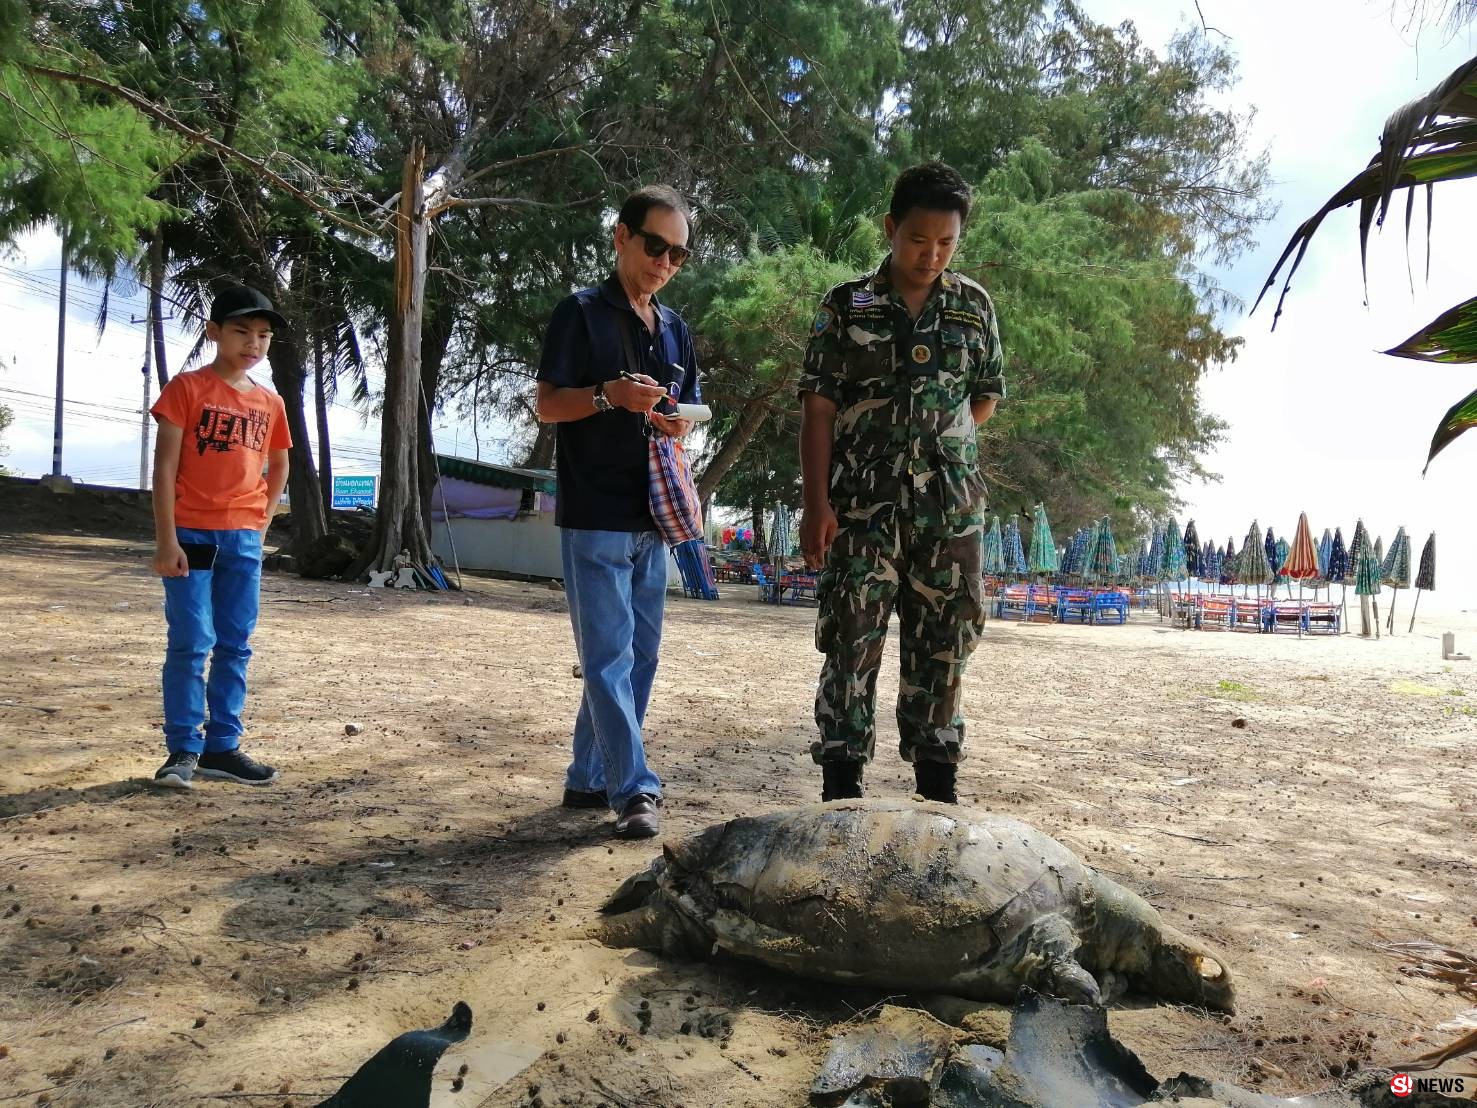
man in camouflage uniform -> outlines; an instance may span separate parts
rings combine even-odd
[[[823,800],[862,796],[862,771],[875,747],[875,686],[890,614],[896,607],[901,627],[901,680],[897,709],[901,757],[914,765],[918,790],[925,798],[957,803],[954,768],[964,755],[960,681],[984,620],[981,566],[985,486],[978,471],[976,433],[1003,395],[1002,355],[993,303],[981,285],[947,268],[969,210],[970,189],[957,172],[939,162],[908,169],[898,180],[884,226],[893,250],[876,273],[832,288],[815,318],[799,389],[802,400],[801,454],[805,503],[800,542],[809,565],[820,570],[816,645],[826,655],[817,691],[815,716],[821,734],[811,753],[824,770]]]

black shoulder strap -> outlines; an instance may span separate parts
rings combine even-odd
[[[630,322],[621,317],[616,324],[621,336],[627,373],[633,375],[639,373],[640,365],[632,336],[632,328]]]

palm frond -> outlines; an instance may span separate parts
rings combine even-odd
[[[1444,313],[1398,345],[1385,351],[1388,355],[1432,362],[1453,364],[1477,362],[1477,296]]]
[[[1477,426],[1477,390],[1474,391],[1455,405],[1447,412],[1438,426],[1432,440],[1424,473],[1437,454],[1458,437],[1467,430]]]
[[[1383,223],[1395,190],[1477,176],[1477,56],[1465,62],[1429,93],[1404,105],[1389,117],[1382,132],[1380,150],[1363,171],[1347,183],[1293,233],[1253,306],[1253,313],[1274,285],[1291,257],[1271,326],[1275,327],[1292,281],[1313,236],[1328,213],[1357,201],[1360,205],[1361,265],[1366,259],[1370,227]],[[1430,229],[1430,213],[1428,193],[1428,238]]]

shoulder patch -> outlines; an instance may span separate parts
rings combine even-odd
[[[812,325],[812,336],[818,336],[824,334],[835,320],[837,314],[827,305],[822,305],[818,311]]]
[[[968,290],[984,294],[988,296],[987,290],[979,283],[967,275],[963,273],[955,271],[951,271],[962,287]]]

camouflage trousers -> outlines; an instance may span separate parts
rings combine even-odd
[[[815,716],[821,737],[810,748],[815,762],[870,761],[875,749],[875,688],[891,613],[896,609],[900,625],[900,686],[896,713],[903,761],[961,762],[965,726],[961,711],[962,677],[983,625],[984,605],[981,572],[983,521],[980,514],[945,516],[926,523],[904,511],[884,509],[867,520],[845,515],[819,579],[816,646],[825,656],[816,696]]]

